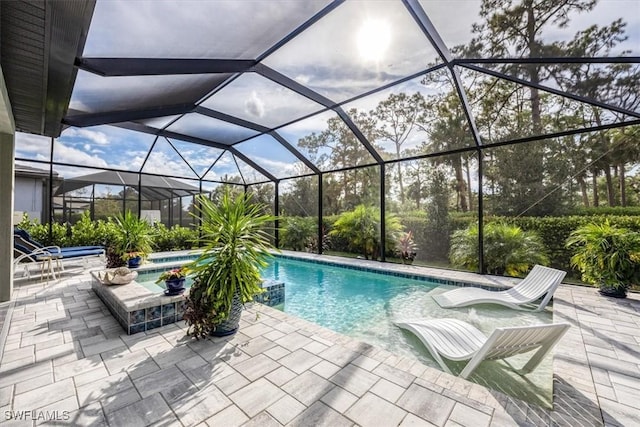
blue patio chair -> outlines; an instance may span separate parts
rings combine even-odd
[[[57,248],[60,252],[64,253],[69,252],[69,253],[86,251],[93,252],[103,251],[106,249],[102,246],[87,246],[65,247],[51,246],[48,248]],[[46,247],[39,242],[33,239],[27,231],[20,229],[14,229],[14,234],[20,237],[34,247],[43,248]]]
[[[64,271],[64,266],[61,261],[76,258],[81,258],[86,262],[87,258],[93,256],[104,256],[105,250],[103,246],[83,246],[71,247],[45,246],[38,242],[32,239],[27,231],[19,229],[14,229],[14,247],[20,246],[31,252],[35,251],[39,249],[47,252],[51,259],[55,261],[60,271]]]

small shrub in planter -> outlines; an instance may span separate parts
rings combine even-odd
[[[578,228],[572,232],[565,245],[575,251],[571,259],[571,265],[580,271],[585,282],[598,286],[603,295],[618,297],[625,297],[627,289],[632,285],[640,284],[640,233],[632,231],[626,228],[614,226],[608,220],[600,224],[591,223]]]
[[[120,214],[113,219],[116,235],[113,251],[119,254],[124,261],[128,261],[137,257],[143,259],[152,252],[154,231],[151,225],[145,220],[139,218],[130,211],[126,211],[124,214]],[[132,263],[129,263],[130,268]]]
[[[155,283],[159,284],[163,282],[165,283],[165,287],[169,294],[181,294],[184,290],[184,286],[188,270],[186,267],[180,267],[163,272],[158,278]]]

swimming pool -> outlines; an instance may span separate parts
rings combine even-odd
[[[541,313],[522,312],[495,305],[479,305],[472,308],[442,309],[430,295],[443,292],[454,287],[428,281],[304,261],[281,258],[276,258],[263,272],[264,277],[284,282],[286,287],[286,298],[283,311],[384,349],[394,354],[416,358],[427,365],[440,369],[423,345],[415,336],[395,326],[393,321],[418,318],[456,318],[473,324],[486,334],[490,334],[496,327],[552,323],[552,313],[548,310]],[[514,396],[547,407],[552,400],[552,358],[548,356],[536,371],[524,378],[517,375],[502,362],[484,362],[470,380]],[[527,355],[522,355],[509,359],[514,366],[521,367]],[[457,373],[465,363],[450,365]]]
[[[277,256],[262,272],[263,278],[285,283],[286,295],[284,304],[275,307],[285,312],[384,349],[394,354],[416,358],[425,364],[440,369],[419,340],[413,335],[395,326],[394,321],[418,318],[455,318],[471,323],[488,335],[495,327],[505,326],[528,325],[552,322],[552,313],[548,310],[541,313],[521,312],[494,305],[480,305],[472,308],[442,309],[430,296],[445,291],[454,287],[422,279],[379,273],[323,263],[311,262]],[[549,406],[552,399],[552,368],[551,357],[547,357],[535,372],[523,378],[506,368],[502,362],[485,362],[474,374],[470,380],[541,405]],[[149,276],[142,272],[137,281],[148,288],[160,292],[164,287],[152,283],[159,273]],[[526,355],[509,359],[518,368]],[[454,372],[465,364],[450,364]]]
[[[552,323],[552,313],[549,309],[541,313],[522,312],[495,305],[482,305],[457,309],[443,309],[432,299],[432,295],[454,288],[448,281],[407,275],[401,272],[387,271],[383,274],[356,266],[340,266],[331,261],[308,261],[287,255],[274,257],[262,272],[263,278],[286,284],[285,303],[275,307],[285,312],[378,347],[395,354],[416,358],[426,365],[440,369],[421,342],[414,335],[395,326],[394,321],[419,318],[454,318],[469,322],[488,335],[497,327]],[[549,354],[536,370],[525,377],[520,377],[502,362],[487,361],[482,364],[469,380],[512,396],[546,407],[551,406],[553,381],[552,358]],[[154,292],[162,292],[163,286],[152,283],[160,272],[156,270],[151,276],[141,270],[137,281]],[[521,367],[528,355],[519,355],[508,360],[514,367]],[[465,363],[464,362],[448,364],[454,372],[459,372]]]

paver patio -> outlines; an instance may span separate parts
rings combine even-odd
[[[554,351],[554,410],[548,411],[380,349],[271,308],[256,304],[244,311],[240,330],[234,337],[196,341],[185,336],[183,322],[128,337],[91,289],[89,274],[68,275],[58,282],[17,285],[13,302],[3,304],[0,313],[6,313],[1,335],[2,357],[0,364],[0,425],[36,425],[42,422],[9,420],[12,411],[57,411],[58,424],[126,426],[168,425],[251,426],[341,426],[432,425],[445,426],[560,425],[628,426],[640,424],[640,299],[637,293],[622,301],[602,297],[592,288],[561,285],[553,303],[554,321],[565,321],[574,325]]]

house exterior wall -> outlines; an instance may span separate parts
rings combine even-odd
[[[0,302],[8,301],[12,298],[13,286],[13,250],[5,250],[13,246],[13,210],[14,186],[15,126],[3,74],[0,66],[0,249],[0,296]]]
[[[26,212],[29,216],[30,219],[37,219],[41,224],[43,220],[43,180],[38,178],[15,177],[15,184],[14,211],[19,212]]]

